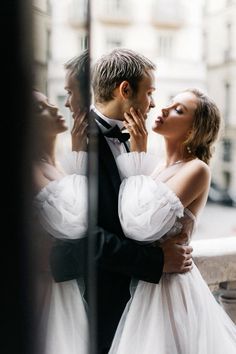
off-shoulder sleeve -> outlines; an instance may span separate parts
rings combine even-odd
[[[184,208],[178,197],[174,193],[168,186],[161,182],[156,182],[149,176],[138,175],[125,178],[122,182],[119,194],[119,215],[122,227],[124,232],[127,237],[138,241],[142,241],[151,242],[159,239],[174,225],[176,218],[182,216]]]
[[[65,155],[61,158],[60,162],[63,168],[67,174],[73,174],[84,175],[85,177],[87,170],[87,152],[83,151],[75,152],[77,151],[71,151]]]
[[[64,177],[60,180],[53,181],[51,182],[39,192],[34,201],[34,205],[40,221],[45,230],[53,236],[60,239],[77,239],[85,236],[87,228],[87,180],[85,176],[82,176],[73,174]]]
[[[142,152],[141,153],[137,152],[132,152],[128,153],[125,153],[118,156],[116,160],[117,165],[120,172],[121,177],[123,178],[136,175],[150,175],[156,167],[158,163],[158,158],[156,155],[148,153]]]

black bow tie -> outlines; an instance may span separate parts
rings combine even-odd
[[[105,136],[109,138],[116,138],[122,143],[124,143],[125,147],[127,152],[129,152],[129,149],[127,145],[126,144],[126,140],[127,142],[130,137],[130,134],[128,133],[122,133],[122,132],[118,126],[119,125],[116,125],[113,127],[107,122],[100,117],[98,116],[96,116],[96,120],[106,128],[108,129],[103,133],[104,135]]]
[[[130,139],[130,134],[128,133],[122,133],[122,132],[116,124],[115,126],[108,129],[107,130],[103,135],[109,138],[116,138],[121,142],[123,143]]]

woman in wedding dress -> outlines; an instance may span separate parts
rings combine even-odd
[[[87,316],[83,294],[84,290],[83,279],[72,280],[59,283],[55,283],[50,272],[49,261],[50,250],[55,240],[59,239],[68,241],[84,237],[87,229],[87,192],[86,169],[86,151],[74,152],[74,163],[76,174],[66,175],[57,161],[55,157],[56,138],[59,133],[65,132],[68,128],[63,117],[59,113],[57,107],[49,102],[47,97],[36,89],[33,93],[35,132],[35,145],[33,171],[34,203],[35,217],[39,224],[33,229],[39,231],[35,240],[36,256],[35,266],[36,274],[35,278],[36,310],[36,320],[38,325],[37,336],[36,352],[42,354],[83,354],[87,353],[88,340],[87,336],[88,330]],[[81,121],[78,125],[83,135],[87,125],[83,115]],[[83,150],[83,138],[79,149]]]
[[[170,238],[181,230],[186,232],[190,241],[199,214],[202,210],[206,202],[210,183],[210,170],[208,166],[211,156],[211,148],[217,137],[220,126],[220,113],[214,102],[204,94],[195,89],[189,89],[175,96],[171,104],[162,110],[162,115],[155,120],[153,131],[164,137],[166,148],[166,161],[157,165],[156,158],[146,153],[147,133],[144,120],[140,112],[135,112],[132,108],[129,114],[125,114],[126,121],[125,125],[131,135],[131,148],[134,152],[120,155],[116,160],[123,179],[120,190],[119,201],[119,213],[122,226],[126,236],[140,242],[150,242],[150,246],[154,246],[157,241],[161,246],[164,239]],[[131,286],[131,298],[126,307],[119,324],[109,354],[231,354],[236,353],[236,326],[216,301],[195,265],[192,270],[183,274],[170,274],[164,273],[159,284],[155,284],[133,280]],[[147,172],[153,170],[151,174]]]

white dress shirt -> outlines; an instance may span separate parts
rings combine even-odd
[[[116,159],[116,157],[122,153],[127,153],[126,149],[124,144],[120,142],[117,138],[112,138],[106,137],[104,136],[112,152],[115,159]],[[95,113],[105,121],[110,124],[111,127],[114,127],[116,125],[122,130],[124,127],[123,122],[119,120],[111,119],[105,116],[93,105],[92,104],[91,108]],[[103,133],[105,133],[107,129],[98,121],[96,119],[96,122]]]

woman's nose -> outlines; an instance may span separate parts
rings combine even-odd
[[[51,105],[51,112],[52,110],[53,114],[57,114],[58,111],[58,107],[57,106]]]
[[[167,108],[163,108],[162,111],[163,116],[166,117],[168,116],[168,112],[169,112]]]

